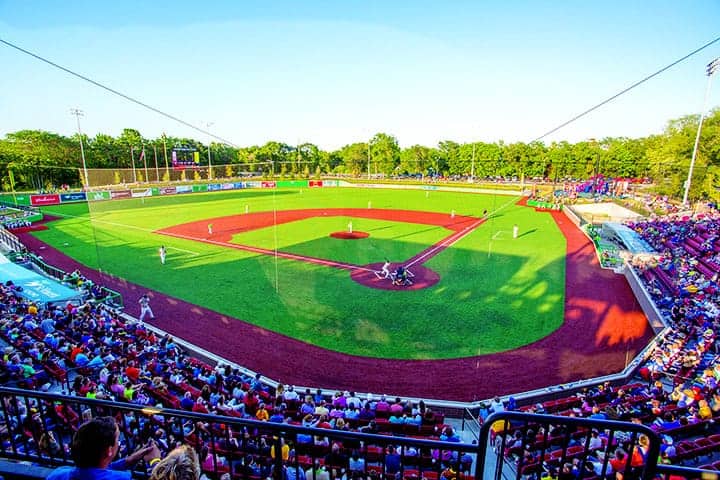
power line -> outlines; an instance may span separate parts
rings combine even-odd
[[[651,74],[636,82],[630,86],[603,101],[573,117],[569,120],[554,128],[534,139],[531,143],[538,141],[570,124],[619,97],[663,72],[671,68],[719,41],[720,41],[720,37],[718,37],[670,64]]]
[[[21,52],[74,76],[138,105],[179,123],[201,133],[209,136],[223,143],[239,149],[240,147],[232,142],[188,122],[174,115],[168,113],[121,92],[54,62],[10,42],[0,38],[0,43],[4,44]]]

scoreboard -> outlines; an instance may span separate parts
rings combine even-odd
[[[174,170],[181,170],[198,168],[200,165],[200,154],[196,148],[188,146],[175,146],[172,150],[172,165]]]

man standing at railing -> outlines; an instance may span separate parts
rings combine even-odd
[[[48,476],[48,480],[88,480],[92,479],[111,480],[131,480],[131,474],[129,469],[142,459],[146,460],[151,467],[160,461],[160,453],[156,444],[152,442],[136,451],[127,457],[113,462],[119,448],[119,438],[120,432],[115,421],[112,417],[99,417],[82,424],[73,438],[71,449],[72,457],[75,463],[75,467],[65,466],[57,468]]]

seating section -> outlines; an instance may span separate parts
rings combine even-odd
[[[370,396],[360,398],[353,392],[294,391],[292,386],[267,387],[260,375],[250,376],[229,366],[211,364],[182,350],[170,336],[159,337],[139,321],[126,321],[113,306],[107,306],[87,287],[85,303],[41,306],[25,300],[12,282],[0,286],[0,336],[6,343],[0,375],[4,384],[30,389],[59,389],[71,395],[230,416],[336,430],[357,431],[459,442],[456,432],[444,422],[444,416],[419,402]],[[720,433],[714,425],[720,414],[720,364],[716,342],[720,312],[720,293],[717,282],[720,271],[720,216],[706,215],[693,218],[668,217],[629,225],[662,255],[657,263],[637,266],[658,308],[674,328],[660,339],[639,371],[639,380],[616,386],[609,383],[568,395],[518,407],[522,411],[560,415],[625,420],[647,424],[667,438],[662,455],[666,461],[685,464],[713,460],[713,454],[720,451]],[[212,425],[189,425],[182,436],[215,463],[204,468],[217,474],[217,457],[242,459],[242,466],[251,470],[251,476],[263,477],[271,455],[262,446],[262,434],[254,435],[257,449],[245,449],[243,432],[211,432]],[[362,449],[368,471],[387,469],[387,460],[396,454],[387,447],[339,442],[325,443],[321,437],[299,438],[293,447],[299,465],[309,468],[351,469],[351,457]],[[523,476],[545,471],[582,454],[559,437],[548,440],[563,449],[537,452],[538,444],[521,442],[515,446],[515,430],[494,430],[494,437],[508,446],[503,453]],[[442,458],[442,451],[402,452],[405,478],[437,476],[443,467],[459,467],[459,458]],[[76,429],[82,415],[64,406],[56,408],[51,421],[71,431]],[[38,442],[31,423],[25,431],[31,447]],[[571,438],[577,441],[590,438],[593,432],[577,431]],[[82,286],[82,275],[75,271],[67,280]],[[501,408],[518,408],[512,401]],[[610,440],[599,435],[599,443]],[[501,405],[496,399],[491,410]]]

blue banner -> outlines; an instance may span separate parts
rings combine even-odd
[[[60,194],[60,199],[62,203],[69,202],[74,202],[85,201],[87,198],[85,192],[76,192],[72,193],[66,193]]]
[[[53,302],[62,302],[70,300],[80,299],[82,296],[80,292],[70,288],[54,280],[36,273],[18,265],[9,262],[5,259],[5,263],[0,263],[0,281],[4,283],[11,279],[15,285],[22,287],[22,291],[18,293],[29,300],[42,303]]]

